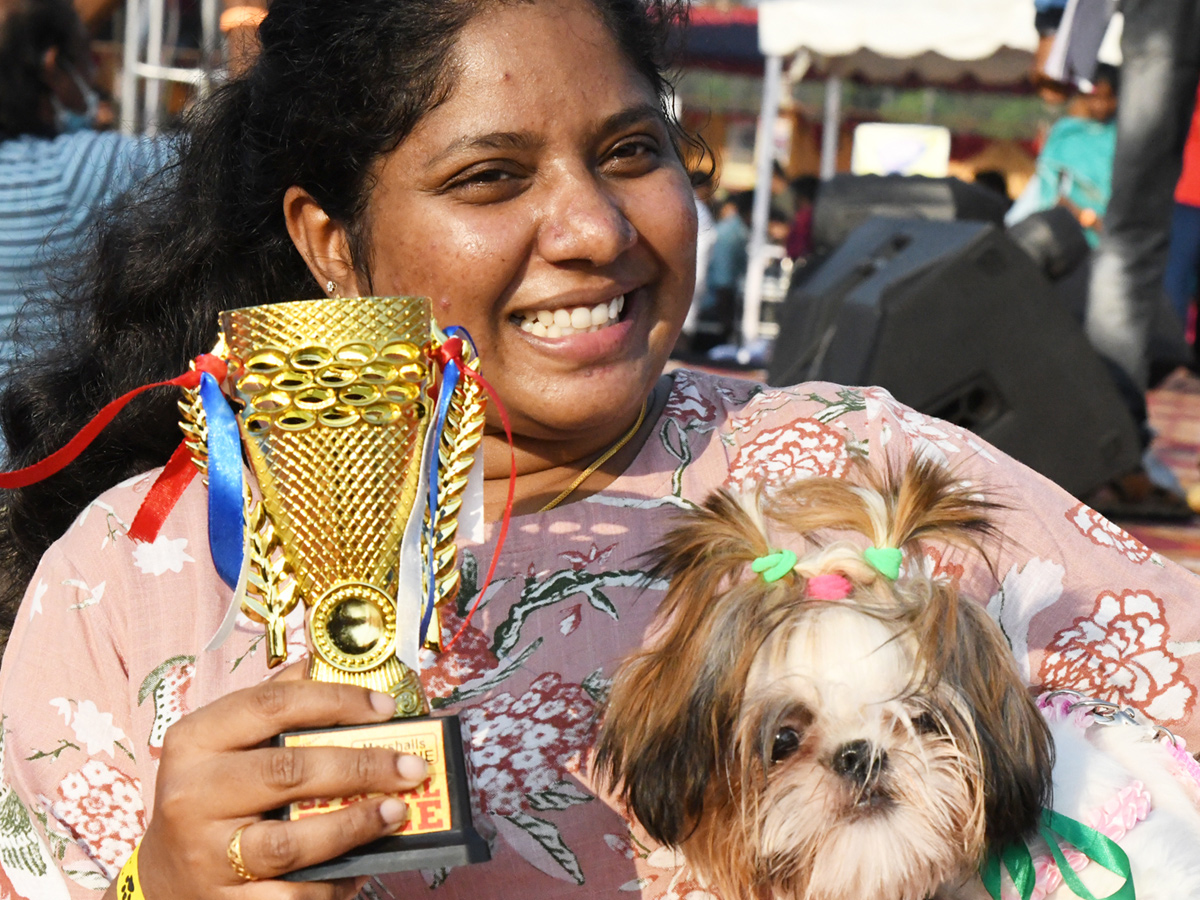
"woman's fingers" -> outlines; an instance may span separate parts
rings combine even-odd
[[[302,748],[262,748],[233,755],[215,761],[215,769],[210,771],[203,765],[197,766],[190,780],[195,780],[190,789],[202,790],[204,781],[218,775],[224,788],[219,797],[213,797],[209,812],[215,817],[234,817],[266,812],[291,802],[316,798],[354,796],[369,793],[405,791],[420,785],[428,775],[424,760],[385,748],[306,747]]]
[[[275,881],[280,874],[319,863],[395,830],[408,814],[406,804],[392,795],[415,788],[428,776],[424,760],[383,747],[273,747],[268,742],[283,731],[385,722],[396,712],[391,696],[348,685],[315,682],[304,678],[303,667],[295,666],[260,684],[225,696],[177,721],[166,733],[159,767],[154,812],[140,851],[147,865],[149,884],[163,892],[186,881],[190,888],[176,896],[209,897],[211,887],[238,887],[245,900],[336,900],[353,897],[357,884],[352,880],[299,883]],[[260,820],[256,817],[294,802],[324,797],[368,797],[339,810],[294,821]],[[246,882],[231,861],[236,856],[255,881]]]
[[[365,799],[338,811],[288,822],[271,820],[252,821],[242,830],[239,843],[240,857],[245,870],[257,880],[272,879],[289,872],[325,861],[392,832],[404,822],[408,814],[406,805],[395,797]]]
[[[265,746],[269,739],[284,731],[383,722],[395,713],[392,697],[353,686],[313,682],[286,671],[279,678],[228,695],[180,719],[166,733],[158,772],[155,809],[141,849],[150,885],[163,893],[173,888],[180,897],[209,897],[211,886],[243,886],[245,898],[321,900],[353,896],[354,881],[296,884],[273,882],[273,892],[261,892],[269,886],[242,882],[230,860],[228,844],[239,824],[247,824],[238,842],[255,879],[271,879],[285,871],[323,861],[393,830],[406,814],[405,803],[387,795],[417,787],[426,777],[425,761],[385,748],[308,747],[288,748]],[[294,822],[259,821],[254,817],[299,799],[375,795],[341,810]],[[180,881],[188,883],[189,890],[179,891]]]
[[[193,751],[203,753],[255,747],[283,732],[311,727],[324,727],[385,721],[394,714],[395,700],[387,694],[347,685],[279,677],[227,695],[179,720],[166,732],[165,741],[182,745],[184,752]]]

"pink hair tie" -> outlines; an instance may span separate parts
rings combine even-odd
[[[847,578],[839,574],[821,574],[808,579],[805,590],[807,596],[813,599],[830,601],[846,599],[852,591],[852,584]]]

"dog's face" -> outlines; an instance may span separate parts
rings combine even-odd
[[[663,627],[653,646],[628,660],[614,681],[596,758],[652,838],[679,847],[698,874],[727,900],[745,897],[811,900],[921,900],[973,872],[989,848],[1003,846],[1032,830],[1047,799],[1052,753],[1044,723],[1021,682],[1002,634],[978,605],[927,579],[894,584],[872,577],[847,554],[831,555],[854,588],[841,600],[815,600],[806,592],[806,577],[786,578],[771,585],[747,573],[748,564],[768,548],[760,521],[728,496],[719,496],[664,542],[659,569],[673,584],[662,607]],[[844,495],[811,485],[823,503]]]
[[[751,666],[732,752],[738,759],[740,792],[721,801],[740,822],[756,862],[755,873],[776,895],[817,900],[840,898],[925,898],[941,883],[961,878],[973,867],[985,837],[981,762],[973,729],[962,714],[963,701],[943,684],[925,690],[913,636],[848,604],[816,604],[767,639]],[[702,851],[697,866],[721,871],[722,815],[701,823],[685,847]],[[722,880],[741,881],[747,873],[726,871]]]

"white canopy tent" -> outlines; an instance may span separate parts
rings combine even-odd
[[[928,53],[963,62],[987,59],[1004,47],[1032,52],[1036,45],[1033,0],[763,0],[758,7],[759,47],[764,56],[787,56],[803,48],[828,57],[847,57],[861,50],[870,50],[883,57],[906,59]]]
[[[800,59],[817,62],[827,74],[821,177],[833,175],[840,116],[841,77],[858,72],[868,78],[894,80],[913,72],[926,83],[953,82],[969,76],[985,84],[1015,83],[1027,72],[1037,43],[1033,0],[762,0],[758,7],[758,47],[766,59],[762,105],[756,141],[756,185],[742,327],[743,345],[749,345],[757,336],[767,252],[766,229],[769,210],[774,125],[779,112],[783,88],[785,58],[801,54]]]

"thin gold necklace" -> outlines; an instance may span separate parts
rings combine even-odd
[[[538,512],[545,512],[553,509],[569,496],[589,477],[630,441],[640,428],[646,415],[649,398],[644,401],[637,419],[631,429],[579,474],[567,488],[541,508]]]

